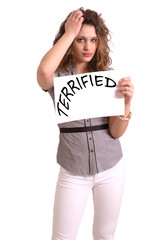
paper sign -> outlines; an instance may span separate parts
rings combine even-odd
[[[54,78],[55,103],[55,106],[57,123],[61,123],[66,122],[83,119],[90,118],[109,116],[120,115],[124,115],[124,96],[121,94],[116,92],[116,87],[118,82],[122,76],[115,70],[111,70],[109,71],[94,72],[88,73],[80,74],[58,77]]]

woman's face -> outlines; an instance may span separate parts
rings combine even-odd
[[[81,29],[74,41],[73,44],[74,60],[76,64],[81,63],[86,63],[90,62],[94,55],[96,51],[98,44],[98,40],[96,32],[94,26],[86,24],[84,24]]]

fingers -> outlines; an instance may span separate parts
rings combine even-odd
[[[121,91],[117,91],[123,94],[125,96],[133,97],[131,96],[133,96],[133,92],[126,90],[119,90]]]
[[[118,83],[119,86],[129,85],[129,87],[132,83],[131,82],[131,78],[129,77],[125,77],[121,79],[120,79]]]
[[[131,78],[130,77],[127,77],[120,79],[117,86],[119,88],[124,88],[126,90],[133,90],[134,88],[133,83],[132,85]]]
[[[81,29],[83,20],[84,20],[82,11],[79,10],[75,11],[71,12],[71,13],[68,18],[65,24],[65,33],[69,34],[73,36],[74,36],[74,38],[76,37],[80,30]]]
[[[68,19],[75,21],[79,21],[83,15],[82,11],[78,10],[74,11],[70,14],[70,15]],[[83,19],[83,18],[82,17],[82,19]]]
[[[125,95],[132,96],[134,91],[134,87],[131,81],[131,78],[130,77],[126,77],[121,79],[120,80],[118,83],[117,88],[117,92],[119,92]]]

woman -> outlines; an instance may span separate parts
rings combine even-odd
[[[119,213],[124,183],[124,165],[120,143],[118,138],[123,135],[127,127],[131,115],[130,110],[131,101],[133,96],[133,86],[129,77],[121,78],[116,90],[124,95],[125,101],[125,112],[124,116],[116,116],[85,119],[59,124],[60,132],[60,138],[57,155],[57,161],[61,167],[57,184],[54,207],[53,228],[52,240],[62,240],[66,239],[71,240],[76,239],[76,237],[80,223],[89,194],[92,189],[93,194],[94,210],[93,236],[94,240],[102,239],[103,240],[113,240]],[[59,32],[56,37],[53,46],[42,59],[38,68],[37,75],[38,82],[42,89],[49,92],[54,101],[54,94],[53,81],[55,76],[65,76],[73,74],[78,74],[97,71],[105,71],[110,70],[111,60],[109,56],[110,50],[108,45],[110,38],[110,33],[103,20],[95,11],[81,9],[76,11],[71,12],[64,22],[61,25]]]

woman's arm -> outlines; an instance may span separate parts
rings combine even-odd
[[[132,85],[130,77],[125,77],[127,78],[122,78],[119,82],[117,86],[117,92],[124,94],[125,102],[125,113],[122,117],[121,115],[122,118],[127,118],[130,112],[131,101],[133,96],[134,88],[133,83]],[[112,116],[114,117],[109,117],[109,129],[112,136],[112,137],[117,138],[121,137],[123,135],[127,128],[129,121],[128,119],[128,121],[120,119],[118,116]]]
[[[53,80],[55,76],[54,72],[55,72],[65,54],[75,38],[80,30],[83,20],[83,16],[82,18],[83,13],[80,11],[73,11],[66,22],[65,27],[65,32],[64,34],[57,42],[45,55],[42,59],[39,65],[37,72],[37,80],[39,84],[43,89],[47,90],[52,87],[53,87]]]

